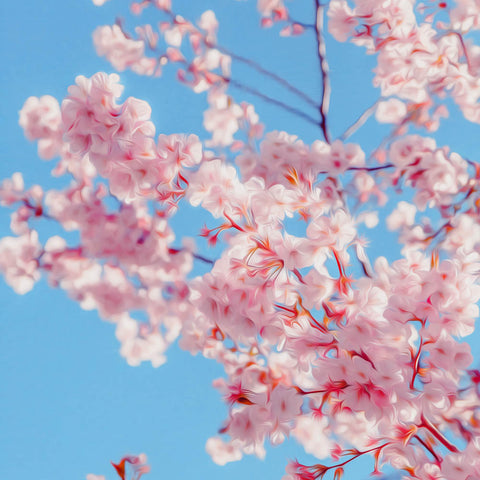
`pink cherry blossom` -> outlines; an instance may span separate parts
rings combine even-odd
[[[30,231],[19,237],[3,237],[0,241],[0,270],[4,276],[8,284],[19,294],[24,294],[31,290],[40,277],[39,264],[39,260],[41,253],[41,246],[38,240],[38,235],[36,231]]]
[[[4,206],[8,206],[13,204],[18,201],[24,198],[24,181],[21,173],[16,171],[11,178],[4,179],[0,187],[0,204]]]
[[[328,13],[329,20],[328,25],[329,31],[336,40],[344,42],[353,34],[358,22],[353,11],[345,0],[334,0],[330,2]]]
[[[405,104],[399,100],[393,98],[386,101],[379,102],[376,112],[376,119],[381,123],[400,123],[405,117],[407,113],[407,108]]]
[[[415,215],[417,210],[415,206],[404,201],[399,202],[397,207],[387,219],[387,225],[390,230],[397,230],[405,226],[412,226],[415,221]]]
[[[155,59],[148,59],[144,56],[145,46],[144,42],[140,40],[134,40],[126,37],[124,33],[117,24],[110,26],[107,25],[97,28],[93,35],[93,39],[98,55],[105,56],[115,69],[121,71],[130,68],[139,74],[148,75],[153,75],[156,66]]]
[[[122,22],[97,28],[93,34],[95,48],[117,70],[158,77],[162,69],[176,69],[177,79],[196,93],[206,92],[203,126],[208,135],[156,131],[151,116],[165,108],[135,97],[121,98],[123,87],[117,74],[96,73],[90,77],[78,76],[60,105],[52,96],[29,97],[21,110],[19,122],[28,140],[37,141],[40,158],[60,157],[53,171],[59,186],[45,191],[40,185],[26,186],[20,172],[0,183],[0,204],[11,209],[10,228],[15,236],[0,238],[0,271],[17,294],[28,293],[43,274],[51,287],[61,288],[85,310],[95,310],[101,319],[113,324],[121,355],[131,367],[148,362],[155,368],[166,362],[168,347],[178,339],[179,347],[219,363],[225,374],[213,382],[227,408],[218,435],[207,440],[206,451],[219,466],[251,454],[264,458],[267,444],[277,445],[293,434],[305,451],[327,463],[305,465],[296,460],[287,467],[286,480],[339,479],[359,456],[373,456],[375,475],[386,465],[401,470],[405,478],[428,480],[473,480],[480,476],[478,399],[480,380],[469,345],[461,339],[473,333],[480,299],[480,171],[477,160],[444,144],[438,134],[454,103],[467,122],[480,123],[480,49],[470,32],[480,27],[480,4],[473,0],[419,4],[413,0],[331,0],[327,6],[316,0],[312,18],[300,22],[281,0],[257,0],[262,27],[277,27],[282,36],[314,33],[313,60],[322,80],[315,98],[264,65],[222,46],[221,23],[210,9],[194,20],[178,14],[169,0],[134,2],[131,13],[146,16],[154,6],[160,23],[139,25],[130,34]],[[350,43],[374,56],[373,86],[378,88],[378,100],[344,130],[341,116],[329,112],[330,77],[343,60],[333,58],[328,51],[333,40]],[[313,126],[307,139],[284,131],[268,131],[253,104],[242,100],[245,92]],[[149,470],[144,454],[124,457],[113,466],[120,478],[137,480]],[[284,98],[276,97],[276,89],[266,93],[239,78],[238,63],[290,93]],[[192,237],[199,234],[200,242],[177,233],[184,209],[207,212],[207,224],[195,229],[196,214],[187,218]],[[378,255],[375,233],[387,227],[398,240],[382,240],[390,259]],[[373,145],[359,134],[369,127],[379,138]],[[54,236],[45,237],[37,222],[55,226]],[[392,124],[390,131],[382,138],[381,123]],[[106,480],[103,476],[88,474],[86,480]],[[201,247],[203,241],[215,250]]]
[[[61,134],[60,127],[61,121],[60,108],[57,100],[49,95],[46,95],[39,98],[35,97],[29,97],[20,112],[19,124],[24,130],[25,136],[30,140],[38,140],[38,152],[40,157],[48,160],[58,155],[61,144]]]
[[[225,442],[222,438],[218,437],[212,437],[207,441],[206,445],[206,449],[207,453],[211,456],[213,461],[219,465],[225,465],[225,464],[233,461],[237,461],[241,459],[243,455],[240,449],[236,448],[234,442]]]
[[[221,90],[211,90],[208,95],[208,99],[211,106],[204,114],[204,126],[206,130],[213,133],[212,140],[207,144],[210,146],[228,146],[232,144],[234,139],[233,136],[239,129],[239,122],[242,115],[242,110],[240,106],[232,103],[230,98]]]

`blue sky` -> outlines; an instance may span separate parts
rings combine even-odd
[[[132,368],[120,357],[112,325],[100,321],[96,313],[83,311],[62,292],[50,289],[43,280],[26,296],[17,296],[0,278],[0,362],[2,366],[0,406],[2,477],[11,480],[50,480],[83,479],[87,473],[104,474],[110,479],[116,478],[109,461],[118,459],[126,453],[147,453],[153,472],[146,478],[195,479],[281,479],[288,458],[297,457],[308,462],[308,456],[291,444],[269,450],[265,462],[251,457],[225,467],[216,466],[204,451],[205,442],[222,424],[226,411],[211,381],[222,373],[216,364],[198,357],[193,357],[174,346],[169,352],[167,364],[156,370],[148,365]],[[47,188],[59,185],[49,175],[52,165],[38,159],[35,145],[26,141],[18,124],[18,112],[28,96],[50,94],[61,100],[77,74],[89,76],[98,71],[113,71],[105,61],[96,57],[90,35],[97,25],[111,24],[119,13],[126,13],[128,2],[113,0],[101,8],[94,7],[90,0],[44,0],[39,1],[2,2],[0,7],[2,56],[3,60],[0,179],[21,170],[27,186],[37,182]],[[203,10],[213,8],[220,21],[219,41],[225,46],[274,70],[314,97],[319,98],[321,85],[313,37],[309,34],[297,40],[278,37],[277,32],[260,30],[253,1],[239,2],[232,0],[173,0],[177,10],[190,18],[198,18]],[[125,72],[120,75],[126,94],[150,101],[157,133],[190,132],[206,137],[201,125],[205,96],[196,95],[174,82],[174,71],[167,71],[162,79],[143,78]],[[327,43],[333,87],[330,120],[333,136],[339,135],[378,95],[371,85],[373,58],[364,56],[362,50],[346,45],[338,45],[329,38]],[[254,104],[268,130],[280,129],[299,135],[307,144],[320,137],[319,129],[232,89],[237,100],[248,100]],[[478,144],[477,127],[456,121],[454,115],[438,133],[442,143],[450,144],[462,154],[472,156]],[[242,66],[233,65],[234,75],[248,83],[267,89],[270,94],[289,99],[284,93]],[[367,151],[376,145],[382,130],[369,123],[357,138]],[[309,21],[313,14],[313,1],[298,0],[293,12],[299,20]],[[391,256],[392,236],[380,236],[375,241],[376,252]],[[9,213],[4,208],[0,212],[0,235],[9,235]],[[195,235],[189,230],[188,216],[176,226],[180,232]],[[349,472],[358,478],[358,471],[369,472],[368,467],[360,462]],[[140,22],[149,22],[148,14]]]

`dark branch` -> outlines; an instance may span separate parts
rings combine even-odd
[[[324,15],[324,6],[320,4],[320,0],[315,0],[316,14],[316,31],[317,51],[322,79],[322,90],[319,111],[321,117],[320,124],[326,143],[331,143],[327,122],[327,116],[329,108],[330,94],[330,80],[328,75],[329,69],[326,57],[326,48],[323,33],[324,23],[323,19]]]
[[[313,99],[283,78],[275,73],[266,69],[253,60],[247,58],[237,54],[224,47],[217,45],[206,44],[210,48],[214,48],[236,60],[245,64],[260,73],[274,80],[289,91],[305,101],[309,105],[317,109],[320,107]]]
[[[231,78],[223,77],[221,78],[234,87],[254,95],[268,103],[273,104],[315,125],[319,125],[317,119],[304,112],[281,101],[267,95],[252,87],[243,84]]]

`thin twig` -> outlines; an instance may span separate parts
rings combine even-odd
[[[364,166],[366,167],[354,167],[356,166],[346,168],[344,172],[351,171],[360,171],[371,172],[378,171],[386,169],[393,168],[394,166],[393,164],[389,163],[390,164],[379,165],[381,166],[370,167]],[[317,175],[325,174],[329,174],[332,172],[326,171],[321,171],[317,173],[319,174]]]
[[[215,263],[216,262],[208,258],[198,254],[193,253],[192,256],[196,259],[205,263],[209,264],[213,266]]]
[[[267,95],[254,88],[237,81],[231,78],[225,77],[220,77],[234,87],[256,96],[261,99],[268,103],[273,104],[315,125],[318,125],[318,120],[306,113],[281,101]]]
[[[237,54],[227,48],[209,41],[204,37],[205,46],[211,49],[216,49],[221,52],[240,62],[244,63],[258,72],[274,80],[291,92],[301,98],[314,108],[319,108],[319,105],[311,98],[299,89],[277,74],[271,71],[266,69],[261,65],[253,60]],[[165,12],[174,24],[178,15],[172,11],[168,10]],[[300,24],[305,27],[307,25]]]
[[[414,438],[418,440],[425,448],[429,453],[431,453],[438,465],[439,464],[441,463],[441,459],[440,458],[433,449],[433,448],[426,443],[422,438],[417,435],[414,435]]]
[[[265,101],[265,102],[273,104],[315,125],[318,125],[318,121],[313,117],[305,113],[298,109],[287,104],[286,103],[264,94],[255,88],[251,87],[231,78],[221,75],[217,76],[234,87],[249,93]],[[238,56],[219,46],[214,46],[220,51],[224,50],[226,54],[231,56],[239,60],[247,62],[251,62],[252,68],[261,68],[264,74],[267,74],[278,81],[282,82],[283,85],[296,90],[300,94],[305,95],[285,80],[275,74],[264,69],[258,64],[243,57]],[[172,22],[176,22],[177,16],[174,12],[168,10],[164,12],[170,17]],[[307,96],[309,102],[311,101],[315,107],[320,108]],[[205,44],[208,48],[212,47],[205,40]],[[186,60],[179,62],[182,63],[187,64]]]
[[[206,257],[202,255],[191,252],[190,252],[193,258],[194,258],[205,263],[209,264],[213,266],[215,263],[215,261]],[[185,252],[189,251],[182,248],[169,248],[169,253],[173,255]]]
[[[474,69],[472,67],[471,61],[469,57],[468,51],[463,37],[462,33],[452,30],[453,31],[449,31],[444,34],[446,36],[451,35],[455,35],[458,39],[460,43],[466,62],[469,74],[473,76],[476,76]]]
[[[314,101],[313,99],[283,78],[275,73],[268,70],[263,67],[258,63],[253,60],[247,58],[237,54],[222,46],[205,43],[210,48],[214,48],[236,60],[245,64],[260,73],[274,80],[292,93],[303,99],[307,104],[317,109],[319,108],[319,104]]]
[[[379,98],[359,116],[355,122],[346,129],[344,133],[337,138],[343,141],[347,139],[361,127],[367,120],[375,110],[382,98]]]
[[[377,171],[394,167],[394,165],[392,164],[387,164],[383,165],[374,167],[351,167],[347,168],[347,171],[366,171],[368,172]]]
[[[314,31],[316,30],[315,26],[316,25],[299,21],[298,21],[291,17],[289,17],[289,21],[293,24],[297,24],[306,29],[310,29]]]
[[[435,425],[422,414],[421,417],[421,423],[419,426],[425,428],[441,443],[451,452],[455,453],[459,453],[459,449],[443,435]]]
[[[328,75],[329,71],[329,68],[326,57],[326,48],[323,36],[324,20],[323,22],[324,14],[324,6],[320,4],[320,0],[315,0],[316,12],[316,29],[317,51],[322,78],[322,91],[319,112],[321,117],[320,124],[326,143],[331,143],[327,123],[327,116],[329,108],[330,94],[331,90],[330,85],[330,80]]]

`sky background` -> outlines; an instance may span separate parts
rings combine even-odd
[[[61,291],[53,290],[42,280],[28,295],[17,296],[0,277],[0,451],[2,478],[13,480],[57,480],[84,479],[87,473],[105,474],[108,480],[117,478],[108,461],[118,461],[124,454],[146,452],[153,471],[146,479],[281,479],[288,459],[296,457],[305,464],[313,460],[292,443],[269,449],[264,462],[253,457],[222,467],[215,465],[203,449],[207,438],[217,433],[227,412],[211,381],[223,373],[218,365],[199,357],[193,357],[174,346],[169,350],[167,363],[156,370],[149,365],[129,367],[119,355],[113,325],[100,321],[96,313],[83,311]],[[0,2],[0,27],[2,64],[1,143],[0,180],[20,170],[27,186],[37,183],[46,189],[60,186],[61,182],[49,176],[53,165],[37,159],[36,146],[25,139],[18,123],[18,113],[27,97],[49,94],[61,100],[77,75],[90,76],[98,71],[114,72],[106,61],[96,56],[90,36],[97,25],[112,24],[117,15],[127,15],[128,1],[112,0],[100,9],[87,0],[25,0],[17,2]],[[313,35],[308,34],[296,39],[278,37],[278,29],[261,31],[254,1],[216,0],[174,0],[175,10],[192,20],[211,7],[220,19],[219,43],[239,54],[253,59],[283,76],[316,99],[320,97],[321,85]],[[334,138],[343,132],[379,95],[371,85],[374,57],[366,57],[360,49],[326,39],[332,85],[330,124]],[[206,99],[175,83],[174,69],[167,69],[162,79],[145,78],[123,71],[121,81],[125,86],[124,97],[133,96],[149,101],[153,110],[152,117],[158,133],[195,133],[206,139],[201,122]],[[267,130],[285,130],[309,143],[321,137],[318,128],[235,90],[230,90],[236,100],[253,102]],[[466,123],[455,112],[436,135],[440,144],[450,144],[453,150],[473,159],[478,146],[478,126]],[[292,101],[286,93],[241,65],[233,65],[234,76],[275,96]],[[369,122],[355,138],[367,152],[374,148],[388,128]],[[384,233],[371,241],[376,254],[398,259],[395,237]],[[311,23],[314,13],[313,0],[296,0],[291,8],[296,19]],[[180,234],[196,235],[191,226],[195,213],[191,208],[186,216],[177,218],[175,226]],[[347,478],[367,478],[371,463],[360,460],[347,471]],[[0,209],[0,236],[9,235],[9,210]],[[138,23],[151,22],[148,9]],[[41,228],[40,237],[53,234],[48,227]]]

